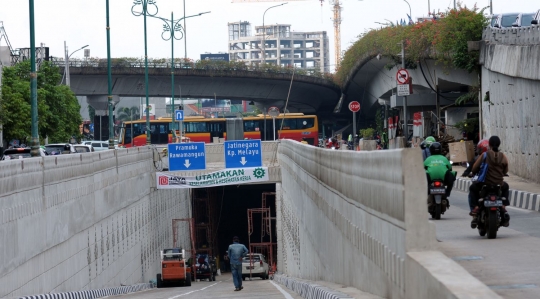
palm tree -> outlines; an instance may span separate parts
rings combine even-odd
[[[131,106],[133,107],[122,107],[117,113],[117,119],[123,122],[134,120],[136,120],[140,118],[140,114],[139,107],[135,106]]]

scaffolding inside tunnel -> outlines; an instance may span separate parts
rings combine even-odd
[[[172,219],[173,239],[173,248],[180,248],[184,249],[187,254],[184,258],[187,259],[195,255],[195,245],[194,222],[194,218],[186,218],[182,219]],[[179,232],[182,232],[186,230],[187,227],[189,234],[187,235],[179,235]]]
[[[217,244],[215,244],[215,233],[217,229],[214,219],[215,219],[215,203],[214,192],[209,188],[202,188],[200,189],[194,189],[193,196],[193,209],[195,249],[196,254],[201,253],[207,254],[210,256],[215,256]]]
[[[262,197],[261,208],[257,208],[247,209],[248,219],[248,237],[249,253],[259,253],[264,255],[267,257],[270,268],[274,266],[277,259],[277,242],[274,242],[274,239],[272,231],[273,221],[275,221],[275,217],[272,217],[271,208],[267,206],[267,196],[275,196],[276,192],[263,192]],[[260,242],[252,242],[251,237],[254,231],[254,225],[255,221],[254,216],[260,214],[261,228]]]

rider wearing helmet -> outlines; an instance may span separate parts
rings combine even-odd
[[[508,227],[510,218],[505,207],[510,204],[508,200],[509,190],[509,186],[503,179],[504,175],[508,172],[508,159],[499,149],[501,142],[500,138],[497,136],[492,136],[489,140],[489,150],[478,158],[472,168],[472,173],[477,174],[479,173],[482,162],[487,163],[487,173],[483,182],[477,182],[476,184],[472,184],[470,188],[470,194],[472,203],[475,207],[470,213],[473,218],[471,225],[472,228],[476,228],[477,224],[477,220],[479,193],[484,185],[488,185],[493,186],[500,185],[502,194],[504,217],[504,219],[500,225]]]
[[[431,154],[424,162],[424,166],[426,170],[428,182],[429,186],[433,180],[442,180],[446,187],[446,198],[450,197],[453,186],[455,179],[455,175],[452,171],[452,167],[450,163],[446,157],[442,155],[442,147],[440,143],[436,142],[432,142],[429,148]]]
[[[436,142],[435,138],[431,136],[430,136],[426,138],[421,144],[423,158],[424,162],[431,154],[430,151],[430,147],[432,143]]]
[[[472,177],[472,170],[473,166],[478,159],[483,156],[484,153],[488,151],[489,147],[489,140],[487,139],[483,139],[478,142],[476,149],[477,155],[477,156],[472,163],[468,164],[468,165],[467,169],[463,172],[462,177]],[[469,201],[470,211],[471,211],[475,208],[476,204],[474,202],[473,204],[473,199],[471,195],[471,192],[469,192],[468,201]],[[471,186],[477,183],[474,179]]]

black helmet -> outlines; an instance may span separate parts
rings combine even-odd
[[[420,145],[420,147],[422,150],[426,148],[426,144],[425,141],[422,141]]]
[[[433,142],[429,148],[431,155],[440,155],[442,152],[442,147],[440,143],[438,142]]]

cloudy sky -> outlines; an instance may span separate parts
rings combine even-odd
[[[87,44],[92,57],[106,57],[106,37],[105,0],[35,0],[36,45],[43,43],[50,48],[51,56],[62,56],[65,40],[71,52]],[[186,0],[186,15],[192,15],[207,11],[212,13],[197,17],[187,19],[187,57],[198,60],[200,54],[207,53],[227,52],[228,39],[227,22],[248,21],[254,26],[262,24],[262,16],[266,8],[283,2],[245,3],[231,3],[231,0]],[[357,36],[366,30],[380,26],[376,22],[394,21],[407,17],[410,8],[404,0],[341,0],[343,4],[342,20],[342,50],[346,50],[357,38]],[[294,31],[328,31],[331,47],[331,64],[334,65],[332,15],[330,1],[324,0],[322,7],[319,0],[294,0],[283,6],[269,10],[266,14],[265,24],[280,23],[291,24]],[[132,15],[133,0],[110,0],[111,52],[113,57],[144,57],[143,18]],[[12,46],[16,48],[29,47],[29,9],[27,0],[0,0],[0,19],[3,23]],[[162,21],[148,18],[148,49],[149,57],[158,58],[170,58],[170,42],[166,42],[161,39]],[[493,0],[494,12],[531,12],[540,9],[540,2],[529,0],[517,0],[511,1]],[[453,5],[454,0],[409,0],[413,17],[427,16],[429,1],[433,10],[444,10]],[[169,18],[173,10],[176,18],[183,16],[183,0],[156,0],[160,16]],[[476,2],[479,7],[489,6],[489,0],[463,0],[462,4],[472,7]],[[175,42],[175,57],[184,57],[184,41]],[[83,50],[71,56],[83,58]],[[3,40],[0,45],[6,45]]]

